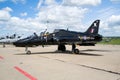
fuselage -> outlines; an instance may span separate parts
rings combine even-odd
[[[15,42],[13,44],[18,47],[27,47],[25,46],[29,47],[41,45],[52,45],[67,44],[73,44],[71,43],[77,44],[82,46],[83,44],[83,46],[86,45],[93,45],[102,40],[102,36],[98,34],[95,35],[93,34],[84,33],[71,31],[61,29],[59,30],[55,30],[53,33],[41,35],[42,36],[33,36],[22,39]]]

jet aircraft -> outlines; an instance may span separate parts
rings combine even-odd
[[[68,45],[72,45],[72,52],[77,53],[79,53],[79,51],[80,50],[76,49],[76,45],[85,46],[93,46],[98,42],[102,40],[102,35],[98,34],[99,28],[100,20],[95,20],[92,24],[86,31],[82,33],[83,32],[78,32],[72,31],[61,29],[55,29],[53,33],[46,33],[46,29],[43,33],[42,31],[40,36],[38,36],[38,35],[34,33],[34,35],[32,36],[26,37],[28,38],[21,39],[13,43],[16,47],[26,47],[26,54],[31,54],[31,51],[27,49],[29,48],[27,47],[30,47],[42,45],[42,46],[47,45],[58,45],[58,50],[61,51],[66,51],[66,49],[65,45],[70,44]]]

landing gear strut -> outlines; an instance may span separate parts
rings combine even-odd
[[[77,49],[75,44],[73,42],[72,47],[72,53],[79,54],[79,50]],[[66,51],[66,49],[65,44],[59,44],[58,47],[58,51]]]
[[[73,42],[72,47],[72,52],[76,54],[79,54],[79,49],[77,49],[75,44]]]
[[[66,51],[66,48],[64,44],[59,44],[58,47],[58,51]]]
[[[25,48],[26,54],[30,55],[31,53],[30,49],[29,51],[27,45]]]

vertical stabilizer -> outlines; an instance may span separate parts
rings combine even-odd
[[[94,21],[90,27],[89,27],[85,33],[90,34],[98,34],[99,27],[100,21],[101,20],[98,20]]]

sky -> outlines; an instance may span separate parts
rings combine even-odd
[[[83,32],[85,32],[87,29],[92,23],[94,21],[98,19],[101,21],[100,24],[99,34],[103,35],[104,36],[120,36],[120,0],[0,0],[0,36],[17,33],[16,34],[30,35],[34,33],[35,32],[38,34],[46,29],[49,31],[47,32],[53,32],[55,28],[56,29],[68,29],[72,31]]]

